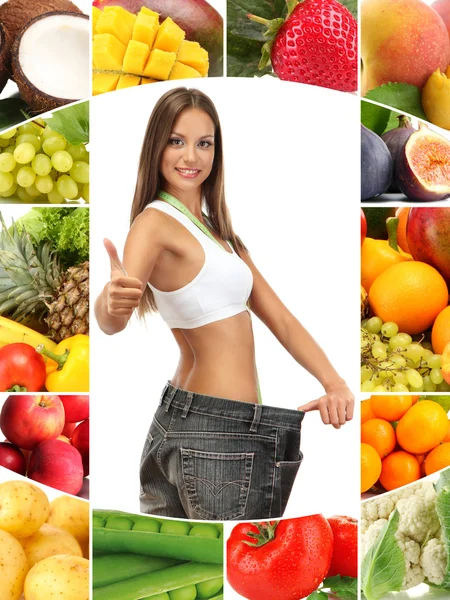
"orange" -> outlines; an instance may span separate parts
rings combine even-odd
[[[430,452],[427,456],[425,462],[425,470],[427,476],[446,467],[450,466],[450,443],[447,442],[439,445]]]
[[[382,462],[382,471],[380,477],[380,482],[384,488],[388,491],[401,487],[420,479],[420,467],[417,459],[415,456],[404,451],[398,451],[390,453]]]
[[[387,395],[373,395],[370,400],[372,410],[375,416],[390,421],[398,421],[412,405],[413,401],[411,395],[385,396]]]
[[[450,343],[450,305],[445,308],[439,313],[433,325],[431,337],[431,342],[433,350],[436,354],[443,354],[446,345]]]
[[[375,418],[367,421],[361,426],[361,442],[368,444],[373,447],[382,459],[395,449],[396,441],[396,437],[394,429],[388,421],[381,419]]]
[[[444,378],[444,381],[450,384],[450,341],[445,347],[441,358],[442,368],[442,374]]]
[[[413,405],[417,403],[419,398],[421,397],[417,395],[413,395],[412,397],[411,395],[412,401],[412,403]]]
[[[372,446],[361,442],[361,493],[365,492],[371,488],[377,481],[380,475],[382,466],[380,457]]]
[[[368,293],[372,285],[378,276],[391,266],[408,260],[412,260],[411,256],[404,253],[400,250],[394,250],[389,244],[389,240],[382,240],[366,238],[361,248],[361,285]]]
[[[414,454],[422,454],[428,452],[441,443],[447,434],[449,426],[448,419],[446,412],[437,402],[426,400],[413,405],[399,421],[396,430],[397,439],[400,446],[405,450]]]
[[[397,228],[397,242],[401,249],[405,252],[411,254],[407,240],[406,233],[406,226],[410,209],[411,208],[397,208],[395,215],[399,220]]]
[[[361,424],[365,423],[366,421],[375,417],[375,416],[372,411],[371,406],[371,401],[372,400],[368,399],[361,402]]]
[[[425,263],[417,261],[408,261],[391,266],[378,276],[372,285],[369,294],[369,301],[374,314],[380,317],[384,322],[393,321],[398,325],[399,331],[412,335],[420,333],[431,327],[438,315],[448,304],[448,289],[444,279],[436,269]]]
[[[442,441],[442,443],[445,443],[450,442],[450,418],[449,420],[449,427],[446,435]]]

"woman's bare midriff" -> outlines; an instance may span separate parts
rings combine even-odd
[[[212,396],[253,403],[258,402],[255,361],[254,340],[250,315],[246,310],[234,316],[217,321],[195,329],[175,329],[171,330],[180,348],[180,360],[176,371],[171,381],[174,386],[197,393]]]

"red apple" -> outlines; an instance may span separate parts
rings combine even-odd
[[[77,496],[84,499],[89,499],[89,488],[90,484],[89,479],[85,478],[83,482],[83,485]]]
[[[26,460],[19,448],[8,442],[0,442],[0,466],[7,468],[19,474],[24,476],[26,473]]]
[[[80,490],[83,484],[83,469],[82,458],[76,447],[59,440],[54,439],[42,442],[35,448],[31,455],[27,473],[30,478],[36,481],[70,494],[76,495]]]
[[[76,447],[82,456],[85,456],[89,454],[89,419],[86,419],[77,426],[72,435],[71,441],[72,445]]]
[[[75,423],[82,421],[89,418],[89,395],[60,395],[60,398],[64,406],[66,422]]]
[[[70,439],[75,428],[76,428],[77,424],[78,423],[72,423],[66,422],[62,431],[62,434]]]
[[[27,450],[31,450],[43,441],[56,438],[62,431],[65,422],[64,407],[59,397],[55,395],[11,395],[6,400],[2,408],[0,416],[0,428],[11,443]]]
[[[56,438],[56,439],[70,444],[71,443],[69,438],[64,435],[61,435]]]

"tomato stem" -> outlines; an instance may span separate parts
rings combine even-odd
[[[271,522],[255,523],[252,524],[258,529],[258,533],[251,532],[247,532],[247,536],[252,538],[256,541],[249,541],[243,540],[243,543],[253,547],[260,547],[275,539],[275,533],[278,523],[277,521],[270,523]]]

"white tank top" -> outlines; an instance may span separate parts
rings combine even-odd
[[[253,286],[253,278],[251,270],[247,265],[230,246],[231,253],[222,248],[195,225],[189,218],[167,202],[159,200],[155,200],[145,207],[157,209],[173,217],[189,230],[192,235],[198,240],[204,250],[205,260],[200,271],[191,282],[179,289],[167,292],[159,290],[149,283],[148,284],[153,293],[158,310],[164,320],[170,328],[192,329],[236,315],[247,310],[247,302]]]

